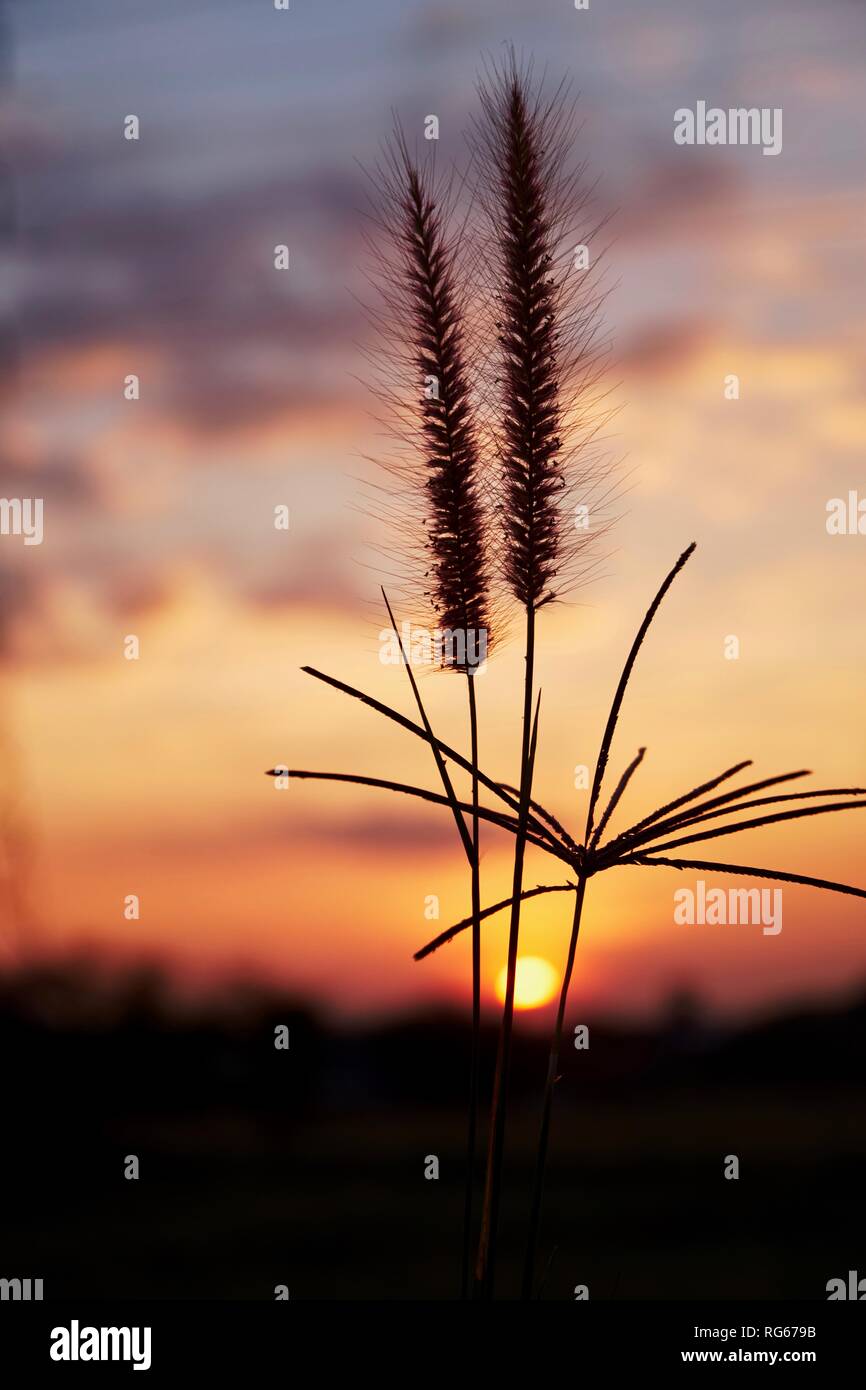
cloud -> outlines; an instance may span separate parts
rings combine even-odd
[[[151,152],[152,169],[130,185],[128,170],[113,156],[102,161],[98,144],[86,141],[75,151],[61,147],[17,169],[21,221],[14,260],[6,277],[24,361],[59,348],[82,350],[117,341],[126,344],[130,372],[140,354],[157,347],[168,363],[163,380],[163,405],[203,432],[341,399],[351,364],[336,346],[364,334],[363,318],[352,295],[363,193],[361,173],[353,168],[306,168],[252,176],[229,164],[222,186],[200,190],[167,189],[158,158]],[[292,263],[286,272],[274,269],[274,247],[288,244]]]
[[[708,322],[686,318],[675,322],[657,322],[633,334],[616,354],[617,365],[630,376],[652,376],[678,372],[684,365],[707,349],[712,341],[712,327]]]
[[[302,838],[325,845],[339,845],[357,851],[369,849],[389,856],[403,852],[439,854],[452,849],[456,839],[456,831],[449,812],[444,808],[434,816],[419,809],[417,802],[411,809],[407,808],[403,813],[365,815],[361,818],[350,820],[338,817],[319,824],[307,824],[302,832]]]
[[[0,497],[38,497],[44,500],[46,512],[56,505],[67,511],[95,501],[96,489],[82,468],[80,458],[72,452],[61,454],[47,451],[20,465],[8,458],[0,459]]]
[[[17,625],[28,622],[38,607],[40,587],[39,581],[33,574],[20,567],[11,568],[8,563],[0,566],[0,661],[6,661],[13,651],[15,643],[15,632]]]

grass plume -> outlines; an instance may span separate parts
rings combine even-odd
[[[506,591],[525,615],[525,659],[518,812],[504,1001],[497,1056],[482,1226],[476,1269],[478,1292],[492,1298],[504,1152],[525,853],[532,794],[532,708],[534,691],[537,613],[561,593],[568,562],[594,545],[598,534],[586,530],[579,539],[562,506],[567,485],[566,416],[571,404],[585,435],[578,456],[584,483],[592,476],[591,386],[599,379],[597,296],[560,255],[562,234],[584,210],[589,196],[581,185],[582,170],[569,174],[569,153],[574,131],[574,111],[561,87],[549,96],[533,84],[531,67],[520,67],[512,49],[503,65],[491,65],[480,85],[481,117],[471,137],[481,202],[493,248],[490,294],[495,320],[495,384],[490,415],[493,446],[499,470],[499,567]]]
[[[485,1184],[472,1292],[493,1297],[522,902],[563,891],[574,895],[571,929],[548,1059],[523,1278],[523,1297],[533,1296],[546,1166],[565,1015],[588,883],[596,874],[624,866],[706,870],[770,879],[866,898],[866,890],[813,876],[720,861],[668,857],[687,846],[791,820],[863,808],[866,794],[859,786],[792,792],[776,789],[808,773],[788,772],[736,787],[733,781],[751,762],[739,762],[611,835],[608,828],[635,783],[645,749],[628,764],[605,803],[601,799],[618,719],[638,654],[659,607],[695,548],[692,544],[679,557],[651,602],[628,654],[601,737],[582,838],[549,812],[533,794],[540,698],[536,690],[536,629],[540,612],[595,574],[614,490],[601,433],[610,415],[606,383],[607,344],[600,334],[600,256],[579,261],[604,224],[591,224],[592,188],[569,159],[576,132],[575,106],[565,85],[549,91],[510,50],[503,62],[489,64],[480,84],[481,114],[470,135],[477,215],[465,226],[453,181],[438,179],[432,159],[414,159],[399,126],[376,171],[377,203],[369,239],[377,262],[380,305],[371,317],[382,334],[371,353],[394,453],[376,460],[387,472],[375,509],[388,528],[390,558],[402,561],[402,575],[445,631],[464,639],[443,652],[442,665],[467,677],[469,757],[447,745],[432,730],[402,637],[398,637],[420,724],[353,686],[305,666],[304,671],[423,740],[431,750],[442,791],[348,773],[291,770],[289,776],[355,784],[435,805],[451,812],[470,868],[471,912],[416,951],[418,961],[471,930],[472,1030],[462,1262],[462,1295],[470,1290],[475,1156],[478,1129],[481,924],[508,912],[506,985],[494,1077]],[[517,611],[526,627],[519,774],[515,787],[480,768],[475,676],[479,634],[487,654],[493,606]],[[510,896],[482,908],[480,874],[481,824],[515,841]],[[523,887],[527,849],[543,851],[565,867],[565,881]],[[464,801],[452,782],[453,766],[470,777],[471,795]]]
[[[409,427],[413,447],[399,472],[409,484],[408,496],[423,503],[419,534],[424,560],[424,591],[445,641],[440,648],[442,665],[466,675],[470,739],[471,795],[470,830],[458,806],[432,733],[402,639],[400,645],[409,679],[469,861],[472,910],[472,1023],[461,1289],[464,1299],[469,1293],[479,1096],[480,1046],[480,829],[478,765],[478,726],[475,673],[487,656],[490,633],[486,519],[479,479],[479,452],[472,391],[467,373],[460,263],[461,239],[451,228],[454,210],[450,184],[437,180],[432,158],[422,164],[412,156],[399,124],[378,171],[382,209],[380,229],[384,234],[380,283],[411,382],[401,418]],[[387,596],[385,600],[395,633],[397,628]]]

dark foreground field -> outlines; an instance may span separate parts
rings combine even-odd
[[[97,989],[86,973],[66,970],[4,982],[0,1026],[5,1064],[2,1277],[42,1277],[46,1296],[273,1299],[275,1285],[287,1284],[292,1299],[452,1299],[459,1285],[463,1119],[467,1039],[464,1023],[440,1015],[375,1030],[334,1033],[294,1003],[250,994],[186,1018],[166,1007],[155,975]],[[826,1281],[866,1265],[863,1183],[866,1178],[866,1006],[856,1002],[833,1011],[802,1011],[738,1031],[709,1030],[695,1009],[680,1004],[657,1032],[595,1024],[589,1052],[566,1056],[557,1104],[542,1242],[543,1298],[570,1299],[577,1284],[587,1284],[592,1299],[826,1298]],[[528,1204],[537,1111],[532,1099],[544,1069],[544,1041],[522,1036],[515,1078],[499,1293],[516,1294]],[[272,1047],[276,1023],[290,1026],[289,1052]],[[134,1153],[141,1164],[137,1182],[123,1178],[125,1159]],[[740,1180],[723,1178],[726,1155],[740,1158]],[[423,1177],[428,1155],[439,1157],[439,1181]]]

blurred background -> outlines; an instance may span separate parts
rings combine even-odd
[[[279,792],[263,771],[284,763],[436,784],[422,744],[299,672],[307,662],[412,713],[403,672],[379,661],[377,530],[358,503],[380,442],[363,376],[363,177],[397,109],[410,136],[438,114],[440,160],[462,159],[479,63],[508,39],[581,91],[580,156],[601,176],[598,210],[612,213],[611,384],[621,404],[610,452],[626,459],[632,482],[599,579],[543,618],[539,667],[545,697],[536,792],[572,830],[586,815],[574,768],[592,763],[622,659],[652,592],[690,539],[700,547],[657,619],[633,679],[613,755],[617,770],[647,744],[616,828],[746,756],[758,777],[809,766],[819,786],[865,783],[863,536],[828,536],[826,502],[865,487],[863,77],[866,12],[856,0],[600,2],[579,13],[565,1],[294,0],[288,13],[248,0],[130,3],[9,0],[0,7],[3,336],[0,494],[45,499],[44,544],[0,536],[0,885],[3,1041],[14,1059],[6,1181],[19,1195],[3,1256],[61,1291],[111,1292],[118,1276],[135,1295],[260,1297],[282,1281],[298,1296],[451,1296],[456,1287],[469,959],[465,940],[415,966],[411,953],[436,931],[424,903],[438,897],[441,927],[466,914],[466,876],[448,814],[361,789],[298,782]],[[691,879],[620,871],[592,884],[567,1023],[593,1021],[593,1044],[564,1063],[548,1210],[549,1297],[588,1281],[601,1297],[820,1295],[863,1251],[856,1166],[863,1154],[862,1058],[866,939],[862,904],[786,886],[783,931],[674,925],[673,891]],[[784,824],[720,845],[718,855],[866,885],[859,816]],[[521,1012],[506,1258],[519,1253],[549,1004]],[[783,108],[783,153],[673,145],[674,110],[696,104]],[[504,643],[479,681],[484,765],[513,782],[520,740],[520,643]],[[521,949],[561,967],[570,908],[554,895],[527,907]],[[463,688],[435,673],[422,686],[434,726],[449,743],[466,746]],[[484,898],[506,896],[510,843],[491,832],[484,845]],[[498,917],[485,929],[484,1002],[492,1009],[508,928]],[[721,1182],[722,1155],[749,1155],[750,1184]],[[273,1021],[293,1023],[290,1053],[273,1052]],[[143,1181],[122,1181],[126,1152],[143,1154]],[[422,1181],[424,1154],[443,1158],[440,1185]],[[274,245],[290,246],[290,270],[274,271]],[[141,400],[123,399],[129,373],[141,377]],[[740,400],[724,399],[727,374],[740,376]],[[288,533],[272,525],[279,504],[292,510]],[[127,115],[139,116],[140,140],[122,138]],[[128,634],[140,638],[140,660],[123,658]]]

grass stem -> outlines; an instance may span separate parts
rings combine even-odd
[[[532,1294],[543,1199],[544,1184],[554,1092],[557,1079],[565,1012],[579,934],[587,879],[585,875],[581,874],[578,883],[568,955],[563,977],[549,1059],[544,1093],[542,1117],[534,1178],[528,1241],[523,1274],[522,1297],[524,1301],[532,1299]]]
[[[489,1299],[493,1296],[506,1124],[507,1098],[512,1043],[514,1003],[523,875],[534,758],[534,743],[532,708],[535,650],[535,611],[529,605],[527,616],[523,720],[518,819],[516,833],[505,995],[494,1079],[491,1121],[482,1225],[476,1269],[476,1277],[482,1297]],[[537,737],[537,716],[534,730]]]
[[[478,724],[474,673],[467,671],[467,682],[470,729],[470,755],[472,766],[472,804],[471,835],[473,848],[471,874],[472,939],[471,943],[472,993],[472,1031],[465,1187],[461,1296],[464,1301],[470,1297],[472,1252],[472,1217],[476,1167],[477,1129],[479,1098],[481,1012],[480,999],[481,957],[480,836],[478,758]]]

